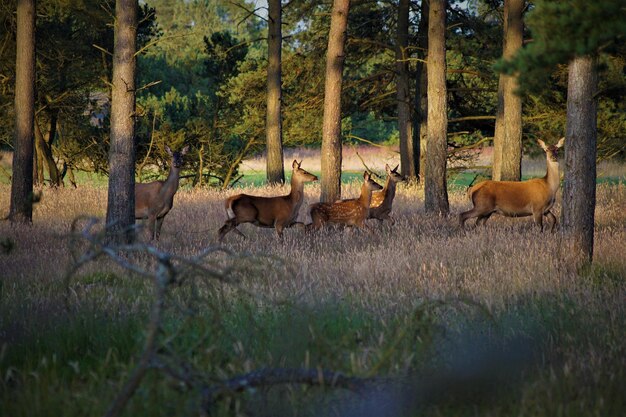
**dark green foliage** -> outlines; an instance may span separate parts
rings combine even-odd
[[[532,32],[532,42],[522,49],[514,60],[508,63],[502,63],[498,68],[510,74],[517,73],[522,87],[537,90],[543,89],[548,78],[559,64],[566,64],[575,56],[615,51],[618,46],[623,44],[626,33],[626,9],[622,0],[605,0],[597,1],[575,0],[540,0],[535,2],[532,11],[527,15],[526,22]]]

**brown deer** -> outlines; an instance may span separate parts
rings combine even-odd
[[[228,219],[218,232],[220,242],[227,233],[233,230],[238,234],[245,238],[244,234],[237,229],[238,224],[251,223],[260,227],[275,228],[278,235],[281,239],[284,228],[293,226],[303,201],[305,183],[319,180],[316,176],[301,168],[301,164],[294,160],[292,164],[293,171],[291,179],[291,190],[289,194],[281,196],[271,197],[252,196],[245,194],[240,194],[229,197],[225,202],[225,207]]]
[[[161,227],[164,219],[173,206],[173,199],[179,185],[180,171],[184,161],[183,156],[189,151],[189,146],[185,146],[180,152],[172,152],[168,146],[165,146],[165,150],[171,158],[169,175],[165,181],[156,181],[148,183],[137,183],[135,186],[135,219],[148,219],[148,228],[150,235],[150,239],[159,239]]]
[[[388,176],[385,184],[382,190],[373,193],[371,203],[369,215],[369,219],[377,219],[381,221],[385,220],[390,220],[391,224],[395,224],[395,220],[389,215],[392,209],[392,205],[395,195],[397,183],[405,181],[405,179],[397,170],[399,166],[396,166],[393,170],[386,164],[385,169]]]
[[[373,191],[382,189],[382,187],[371,178],[369,172],[364,171],[364,180],[359,198],[353,199],[340,200],[332,203],[316,203],[309,206],[312,223],[307,225],[307,229],[319,230],[325,223],[335,223],[366,228],[365,220],[369,217]]]
[[[470,218],[477,217],[476,225],[484,224],[494,212],[509,217],[520,217],[532,215],[536,223],[543,232],[543,215],[549,217],[552,221],[551,232],[556,226],[557,221],[555,215],[550,211],[554,204],[559,185],[559,165],[557,157],[559,148],[563,147],[564,137],[555,145],[548,146],[541,140],[537,141],[546,154],[547,160],[547,172],[544,178],[536,178],[520,182],[508,181],[493,181],[489,180],[478,183],[468,190],[468,196],[472,201],[474,207],[470,210],[460,214],[459,219],[461,227],[464,228],[465,221]]]

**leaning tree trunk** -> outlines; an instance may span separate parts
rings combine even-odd
[[[61,185],[61,181],[58,169],[52,153],[51,145],[45,140],[39,124],[36,117],[34,122],[35,140],[35,146],[38,157],[38,166],[40,161],[44,162],[49,174],[51,187],[57,187]],[[43,167],[39,167],[42,173],[43,175]],[[41,185],[43,185],[43,179],[41,179]]]
[[[422,61],[427,60],[429,0],[422,0],[421,7],[421,14],[418,29],[418,48],[415,80],[416,84],[416,89],[414,103],[414,108],[415,114],[413,128],[413,143],[415,151],[415,161],[420,181],[424,179],[427,136],[427,76],[425,63]]]
[[[116,0],[115,41],[113,63],[110,146],[109,155],[109,181],[108,200],[106,220],[110,239],[117,241],[132,241],[134,237],[132,227],[135,221],[134,214],[135,197],[134,192],[134,168],[135,160],[134,137],[135,97],[135,64],[137,15],[137,0]]]
[[[417,177],[417,163],[413,141],[413,136],[411,118],[411,107],[409,81],[408,66],[408,39],[409,17],[409,0],[400,0],[398,8],[397,36],[395,56],[396,58],[396,90],[398,121],[398,126],[400,141],[401,172],[406,178],[415,180]]]
[[[281,21],[282,15],[281,4],[281,0],[268,0],[269,11],[268,40],[268,66],[266,132],[267,138],[267,179],[269,184],[284,183],[285,179],[284,174],[282,139],[281,103],[282,99],[281,80],[281,44],[282,40]]]
[[[567,120],[565,150],[565,177],[562,202],[562,232],[564,239],[565,247],[569,253],[575,254],[579,261],[591,262],[593,257],[594,231],[594,214],[596,202],[596,152],[597,130],[596,126],[597,112],[597,103],[596,98],[597,84],[596,59],[588,56],[574,58],[570,63],[569,68],[567,106]]]
[[[341,107],[342,75],[345,56],[344,49],[347,36],[347,24],[350,0],[334,0],[328,42],[326,68],[323,125],[321,172],[321,194],[320,198],[322,202],[333,202],[341,198],[341,174],[342,152],[341,123]]]
[[[446,0],[430,0],[428,59],[427,73],[428,77],[428,138],[426,162],[425,195],[425,212],[433,214],[449,214],[446,174],[447,144],[447,105],[445,39],[446,21]]]
[[[518,86],[516,77],[501,74],[498,89],[498,112],[496,118],[496,127],[494,135],[494,158],[492,175],[495,180],[521,181],[522,141],[522,99],[516,92]],[[504,32],[503,59],[511,59],[522,46],[523,38],[523,23],[522,16],[525,0],[504,0]]]
[[[33,185],[33,161],[35,74],[35,0],[17,0],[16,80],[15,89],[15,135],[9,221],[17,223],[30,223],[32,219]]]

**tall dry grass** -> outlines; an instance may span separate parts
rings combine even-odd
[[[312,299],[345,298],[382,307],[414,302],[421,298],[468,296],[490,305],[528,294],[567,291],[578,278],[577,269],[568,264],[568,254],[561,251],[560,234],[539,233],[529,218],[513,219],[494,216],[485,227],[464,233],[458,226],[455,215],[448,217],[426,216],[423,210],[423,190],[416,187],[400,186],[392,214],[396,220],[395,227],[370,220],[373,231],[327,229],[310,236],[297,229],[288,229],[282,243],[271,229],[263,229],[247,224],[239,227],[248,237],[246,241],[232,233],[227,236],[225,245],[234,250],[283,258],[298,274],[292,277],[277,276],[268,279],[266,291],[304,292]],[[0,236],[13,240],[15,247],[10,256],[0,256],[2,274],[6,280],[53,280],[63,275],[71,262],[69,234],[72,222],[80,216],[105,217],[107,190],[84,186],[77,189],[65,188],[44,191],[42,200],[35,206],[32,226],[14,226],[6,222],[0,223]],[[208,245],[216,244],[216,232],[225,219],[223,200],[235,192],[227,191],[180,189],[175,198],[174,207],[164,222],[161,240],[156,246],[183,256],[192,255]],[[626,272],[626,209],[626,186],[598,186],[594,258],[597,264]],[[310,222],[306,206],[318,200],[319,185],[305,187],[305,200],[300,215],[300,221]],[[450,194],[451,212],[456,214],[471,207],[463,192]],[[289,192],[289,186],[236,190],[268,196]],[[1,185],[0,190],[0,213],[7,214],[9,202],[9,186]],[[354,183],[344,187],[343,196],[358,196],[360,184]]]
[[[229,233],[223,245],[235,251],[259,256],[258,266],[237,276],[241,288],[262,296],[261,302],[251,302],[227,288],[220,288],[197,307],[198,316],[192,321],[185,312],[174,314],[166,326],[187,362],[215,377],[225,378],[265,366],[299,365],[328,367],[359,375],[411,372],[424,355],[453,367],[456,359],[485,360],[477,353],[495,331],[488,319],[512,337],[527,333],[542,344],[539,377],[529,376],[510,403],[502,399],[484,415],[546,415],[575,411],[581,415],[623,415],[626,406],[617,393],[625,378],[626,356],[623,328],[626,313],[626,185],[598,185],[593,267],[581,269],[572,264],[558,233],[539,233],[529,218],[514,219],[492,216],[486,227],[462,232],[455,215],[471,207],[463,190],[450,193],[451,217],[426,216],[423,209],[423,188],[400,185],[392,213],[397,224],[371,222],[372,231],[330,228],[308,235],[300,229],[287,229],[281,242],[273,230],[240,225],[248,240]],[[143,334],[141,326],[151,299],[150,285],[101,259],[80,270],[70,288],[71,303],[68,308],[63,280],[73,261],[72,223],[81,216],[105,217],[107,193],[105,188],[82,186],[78,188],[45,189],[35,208],[31,227],[0,222],[0,242],[13,242],[9,253],[0,253],[0,369],[4,374],[0,383],[0,401],[11,399],[11,415],[55,414],[77,415],[100,414],[128,375]],[[217,241],[217,231],[225,219],[223,199],[238,192],[269,196],[289,192],[289,186],[236,189],[227,191],[180,189],[165,221],[157,248],[189,258]],[[129,407],[129,415],[187,415],[195,412],[185,390],[173,389],[169,380],[154,376]],[[279,396],[264,414],[253,403],[242,412],[234,404],[219,415],[295,415],[297,399],[310,393],[288,389],[289,405]],[[319,200],[319,184],[307,184],[300,220],[309,222],[306,206]],[[474,333],[468,342],[457,338],[455,347],[447,347],[445,342],[453,329]],[[0,216],[8,213],[10,188],[0,184]],[[430,415],[466,415],[479,413],[472,402],[469,408],[449,414],[449,408],[435,409]],[[374,395],[378,402],[359,405],[365,412],[347,415],[375,415],[383,400]],[[358,196],[360,183],[344,185],[343,197]],[[471,308],[445,308],[458,302],[479,306],[484,313],[478,314]],[[442,300],[444,308],[434,310],[420,307]],[[463,330],[471,321],[466,316],[473,316],[481,325]],[[172,296],[183,300],[186,287]],[[58,356],[68,361],[51,366]],[[52,340],[42,344],[40,336]]]

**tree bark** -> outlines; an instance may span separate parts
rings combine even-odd
[[[595,96],[597,89],[597,62],[595,58],[588,56],[574,58],[569,65],[567,108],[567,120],[565,150],[565,175],[562,204],[562,233],[567,251],[574,254],[580,261],[591,262],[593,258],[594,230],[594,214],[596,202],[596,165],[597,121],[597,102]]]
[[[268,66],[266,132],[267,138],[267,179],[270,184],[284,183],[285,179],[284,172],[282,140],[282,123],[281,108],[282,98],[281,75],[281,54],[282,32],[281,28],[282,14],[281,0],[268,0],[269,11],[268,15],[269,19],[268,30]]]
[[[446,174],[447,144],[447,122],[446,55],[445,37],[446,23],[446,0],[430,0],[428,52],[428,137],[426,163],[425,194],[425,212],[433,214],[449,214]]]
[[[41,170],[41,177],[39,181],[44,186],[43,177],[43,166],[39,163],[40,161],[45,162],[50,178],[50,187],[57,187],[61,185],[61,182],[58,169],[51,150],[51,143],[45,141],[44,137],[38,122],[37,117],[34,122],[35,140],[35,145],[38,157],[37,159],[38,163],[38,174]]]
[[[32,223],[33,183],[33,158],[34,124],[35,74],[35,14],[36,4],[35,0],[17,0],[17,9],[16,72],[15,99],[15,137],[13,159],[13,168],[9,217],[10,221],[16,223]]]
[[[420,21],[418,27],[418,60],[416,66],[416,87],[414,108],[415,114],[413,122],[413,143],[415,151],[415,160],[420,181],[424,179],[427,134],[427,75],[425,63],[419,60],[427,60],[428,36],[429,0],[422,0]]]
[[[395,56],[396,58],[396,90],[399,135],[400,141],[401,173],[408,179],[417,179],[418,169],[413,140],[414,140],[412,129],[411,116],[412,113],[411,106],[408,67],[408,39],[409,17],[409,0],[400,0],[398,8],[397,36]]]
[[[492,174],[495,180],[521,181],[522,141],[522,98],[515,93],[518,86],[516,77],[501,74],[498,89],[498,111],[494,136],[494,166]],[[504,0],[504,22],[503,59],[511,59],[522,46],[523,38],[523,23],[522,16],[525,0]]]
[[[109,158],[109,183],[107,213],[106,217],[107,231],[111,240],[120,242],[134,240],[134,235],[132,228],[135,222],[134,213],[135,198],[134,191],[135,180],[134,175],[135,154],[134,143],[135,89],[135,64],[137,17],[137,0],[116,0],[116,18],[114,32],[115,39],[113,64],[110,143]]]
[[[347,24],[350,0],[334,0],[333,5],[329,35],[327,53],[323,121],[322,155],[321,166],[321,202],[333,202],[341,198],[341,175],[342,153],[341,122],[341,101],[343,65],[345,60],[344,49],[347,36]]]

